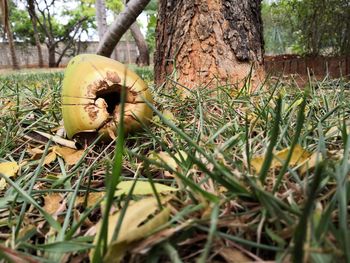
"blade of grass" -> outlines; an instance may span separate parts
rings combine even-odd
[[[204,190],[198,185],[181,173],[177,171],[172,169],[168,164],[163,161],[162,162],[158,162],[147,158],[147,157],[133,153],[134,152],[129,151],[130,153],[138,158],[143,161],[156,166],[164,168],[171,172],[177,176],[183,181],[185,185],[189,187],[196,192],[200,193],[202,195],[207,199],[214,203],[219,201],[218,197]]]
[[[258,176],[263,185],[264,183],[265,185],[265,180],[268,174],[268,171],[271,165],[273,158],[273,151],[278,138],[280,119],[281,121],[281,109],[282,99],[283,98],[279,97],[276,103],[275,115],[274,124],[271,131],[270,143],[267,150],[265,154],[265,158]]]
[[[165,251],[167,254],[169,258],[172,263],[182,263],[182,260],[181,260],[179,255],[175,248],[168,242],[164,242],[162,245],[162,247]]]
[[[350,263],[350,251],[349,249],[350,245],[350,231],[348,219],[348,214],[349,212],[348,207],[349,203],[348,202],[349,199],[348,194],[349,193],[348,188],[350,184],[348,179],[349,171],[350,144],[350,141],[348,135],[345,130],[343,140],[345,144],[344,150],[344,154],[342,162],[340,167],[336,170],[337,190],[336,195],[338,200],[339,218],[339,226],[342,239],[342,244],[345,255],[346,262]]]
[[[204,249],[200,257],[198,258],[197,263],[203,263],[207,262],[207,259],[209,255],[211,247],[217,228],[219,213],[219,205],[217,204],[215,204],[212,211],[211,216],[210,225],[210,229],[208,235],[207,241],[205,245]]]
[[[319,190],[320,183],[321,183],[325,167],[326,167],[326,163],[323,161],[318,164],[315,171],[314,178],[309,191],[308,197],[305,204],[302,214],[299,219],[299,222],[295,230],[294,235],[294,245],[292,257],[294,263],[304,262],[304,244],[307,232],[308,224],[309,217],[313,209],[313,206]]]
[[[240,244],[241,244],[254,248],[258,248],[264,250],[279,252],[281,252],[285,250],[285,248],[283,248],[267,245],[254,242],[243,238],[228,234],[218,231],[216,231],[215,234],[220,237],[230,240],[231,240]],[[197,225],[196,228],[208,232],[211,230],[208,228],[203,226]]]
[[[300,139],[300,135],[303,127],[304,121],[304,113],[306,105],[306,97],[304,97],[299,110],[297,118],[296,123],[295,133],[286,159],[285,160],[281,169],[277,177],[276,182],[273,188],[272,192],[275,193],[278,189],[284,175],[287,170],[290,161],[293,154],[294,149],[297,144],[299,139]]]
[[[42,171],[43,169],[44,162],[49,150],[49,148],[51,144],[51,140],[49,140],[45,147],[44,151],[41,157],[37,167],[31,179],[29,187],[26,191],[29,194],[27,195],[31,195],[34,188],[35,183],[38,177]],[[22,205],[20,213],[17,224],[15,230],[15,239],[16,239],[20,230],[21,229],[23,220],[25,216],[25,212],[27,208],[27,203],[25,200],[24,203]]]
[[[230,190],[234,192],[241,193],[247,193],[246,188],[239,183],[225,167],[221,165],[211,156],[202,148],[196,143],[184,132],[170,121],[164,117],[162,113],[157,110],[151,103],[145,100],[145,102],[160,118],[165,124],[175,132],[183,139],[188,143],[197,151],[201,154],[209,161],[213,164],[215,168],[222,172],[224,176],[220,176],[214,175],[214,179]]]
[[[121,88],[120,100],[119,109],[120,111],[118,127],[116,144],[113,167],[111,175],[107,173],[106,184],[107,187],[105,207],[103,215],[103,219],[101,229],[96,245],[95,251],[93,255],[92,262],[94,263],[98,263],[105,254],[107,250],[108,240],[108,225],[110,209],[111,209],[117,185],[120,181],[121,177],[123,161],[124,143],[124,123],[125,107],[126,85],[126,67],[124,72],[125,78],[124,82]]]
[[[70,225],[72,217],[73,209],[74,209],[75,201],[79,192],[80,186],[83,179],[86,174],[84,170],[80,175],[75,187],[74,191],[69,197],[69,202],[64,221],[61,229],[57,236],[56,241],[57,242],[63,241],[67,239],[65,237],[66,232]]]
[[[4,174],[0,173],[0,177],[4,178],[8,184],[12,186],[25,200],[27,202],[31,204],[43,215],[46,220],[51,226],[52,227],[58,231],[60,231],[61,227],[61,225],[49,214],[35,201],[32,197],[17,184]]]

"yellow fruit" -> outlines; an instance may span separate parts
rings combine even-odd
[[[135,131],[141,127],[141,122],[147,124],[152,117],[152,111],[145,102],[146,100],[152,103],[152,96],[145,82],[136,74],[130,70],[124,65],[114,60],[102,56],[91,54],[83,54],[75,57],[70,61],[65,71],[62,90],[62,114],[65,128],[68,138],[78,137],[83,134],[90,133],[102,134],[104,139],[112,138],[116,132],[120,117],[119,109],[121,88],[125,86],[126,90],[126,94],[124,124],[125,132]]]

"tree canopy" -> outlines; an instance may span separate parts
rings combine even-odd
[[[291,53],[317,55],[341,55],[350,54],[350,2],[347,0],[280,0],[270,3],[263,3],[262,14],[264,22],[264,27],[265,49],[268,53],[272,54]]]

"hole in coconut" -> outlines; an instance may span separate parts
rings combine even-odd
[[[96,101],[99,97],[100,98],[104,99],[107,104],[107,112],[112,116],[115,109],[120,103],[120,94],[121,90],[119,85],[113,85],[106,89],[100,90],[96,92]]]

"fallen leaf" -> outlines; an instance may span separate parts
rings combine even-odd
[[[86,206],[89,208],[96,204],[97,201],[102,198],[105,194],[105,192],[92,192],[88,194]],[[85,196],[78,196],[75,202],[75,206],[77,206],[82,205],[85,201]]]
[[[233,248],[220,248],[222,249],[218,249],[218,254],[219,254],[224,258],[227,263],[237,263],[250,262],[253,260],[248,257],[242,252],[237,249]]]
[[[185,228],[186,228],[191,224],[187,221],[183,223],[182,224],[175,227],[167,228],[156,233],[139,242],[131,249],[131,253],[141,254],[145,254],[155,245],[160,243],[169,238],[176,233],[182,232],[181,231]]]
[[[300,170],[299,170],[301,174],[305,174],[307,171],[312,169],[316,167],[317,164],[321,161],[322,161],[322,155],[318,152],[314,152],[310,157],[306,159],[304,163],[300,168]]]
[[[0,163],[0,173],[7,176],[7,177],[11,177],[15,176],[17,172],[19,169],[19,165],[15,162],[2,162],[4,163]],[[0,181],[0,191],[5,189],[7,187],[7,183],[5,179],[3,178],[1,178]]]
[[[167,152],[161,151],[162,152],[155,153],[151,153],[149,156],[150,159],[166,163],[170,168],[174,170],[178,170],[179,166],[175,159]],[[188,157],[187,153],[183,151],[178,151],[174,156],[180,161],[183,159],[186,160]],[[171,174],[170,175],[173,177]],[[182,159],[180,158],[182,157]],[[159,168],[158,166],[157,168]]]
[[[51,163],[56,160],[57,155],[56,154],[54,151],[51,151],[50,153],[46,155],[44,161],[44,165],[50,164]]]
[[[4,163],[0,163],[0,173],[5,175],[9,177],[14,177],[19,169],[19,165],[15,162],[2,162]]]
[[[309,158],[310,154],[309,152],[308,152],[299,145],[296,145],[293,150],[293,152],[290,160],[289,165],[295,166],[301,164],[307,159]],[[288,147],[274,154],[274,157],[271,164],[270,168],[275,168],[280,167],[282,166],[284,161],[286,161],[290,148]],[[252,166],[256,171],[260,171],[264,161],[265,157],[266,156],[256,156],[258,157],[253,157],[250,162]]]
[[[163,117],[168,120],[172,121],[176,120],[173,114],[170,110],[164,110],[162,113]]]
[[[4,190],[5,188],[6,190],[7,183],[5,179],[3,178],[1,178],[0,181],[0,191]]]
[[[104,259],[104,262],[120,262],[132,242],[144,238],[169,220],[170,212],[169,208],[164,208],[162,211],[155,215],[156,211],[159,209],[157,200],[153,197],[149,197],[129,204],[124,216],[117,239],[110,244],[109,245],[107,253]],[[119,210],[118,212],[110,216],[108,227],[108,243],[110,243],[121,213]],[[97,234],[95,235],[94,244],[96,244],[102,224],[101,219],[97,225]],[[93,249],[90,255],[91,257],[93,254]],[[152,215],[154,215],[151,219],[148,218]],[[163,199],[164,202],[169,199]]]
[[[154,193],[150,182],[148,181],[137,181],[134,188],[133,193],[135,195],[149,195]],[[134,182],[135,181],[123,181],[118,184],[118,189],[115,193],[115,197],[116,196],[123,194],[128,194],[130,191]],[[154,183],[157,193],[164,193],[173,191],[177,191],[178,189],[162,184],[158,183]]]
[[[75,165],[82,157],[84,153],[84,150],[77,150],[66,147],[55,146],[54,148],[54,152],[63,158],[66,164],[69,165]]]
[[[37,231],[36,226],[32,224],[28,224],[30,225],[25,225],[20,228],[17,238],[20,239],[27,237],[25,236],[30,236]]]
[[[336,137],[334,138],[339,137],[343,136],[342,135],[342,131],[341,128],[340,128],[336,126],[332,126],[325,134],[325,137],[327,138]],[[348,120],[346,120],[345,125],[347,134],[349,134],[350,132],[350,121]]]
[[[15,106],[16,106],[16,103],[9,100],[7,101],[2,105],[0,107],[0,116],[6,115],[9,111],[10,110]]]
[[[30,160],[37,160],[41,158],[44,153],[44,151],[45,150],[41,149],[41,145],[40,147],[30,148],[27,149],[27,151],[31,156]],[[56,154],[54,147],[50,148],[51,151],[46,155],[43,164],[46,165],[47,165],[51,163],[56,160],[57,155]]]
[[[44,151],[45,150],[41,149],[41,145],[40,147],[30,148],[28,147],[27,151],[31,156],[31,160],[35,160],[40,159],[40,158],[44,152]]]
[[[44,196],[44,210],[51,215],[55,214],[59,209],[61,206],[62,196],[59,194],[56,193],[52,194],[48,194]]]

